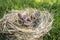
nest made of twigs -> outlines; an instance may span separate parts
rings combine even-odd
[[[10,36],[12,33],[15,37],[16,36],[17,39],[15,40],[23,40],[21,39],[28,40],[35,40],[35,39],[45,35],[45,34],[51,30],[52,22],[53,22],[53,18],[51,14],[51,12],[50,14],[47,10],[41,11],[40,11],[36,9],[31,8],[27,8],[23,10],[13,10],[8,13],[9,14],[4,15],[4,16],[0,21],[0,33],[4,33],[7,34],[7,32]],[[9,40],[13,40],[15,39],[11,39]]]

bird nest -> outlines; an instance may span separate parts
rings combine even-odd
[[[4,33],[7,38],[7,39],[12,40],[36,40],[40,37],[45,35],[46,33],[50,31],[52,27],[51,27],[53,20],[52,16],[50,15],[52,14],[47,11],[48,10],[40,11],[36,9],[31,8],[27,8],[23,10],[13,10],[8,12],[8,14],[4,15],[5,16],[1,19],[0,20],[0,33]]]

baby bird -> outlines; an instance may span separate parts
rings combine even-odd
[[[32,25],[35,20],[36,20],[35,14],[27,12],[28,13],[24,12],[20,14],[19,12],[18,15],[18,16],[21,22],[25,25]]]

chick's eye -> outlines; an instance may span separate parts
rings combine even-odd
[[[35,17],[31,16],[31,19],[35,19]]]
[[[35,18],[36,17],[32,18],[35,19]]]

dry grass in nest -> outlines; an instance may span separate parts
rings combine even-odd
[[[51,30],[52,27],[51,27],[52,26],[52,22],[53,22],[53,17],[52,17],[51,13],[48,12],[47,10],[44,10],[44,11],[38,11],[37,9],[33,9],[33,8],[27,8],[23,10],[13,10],[11,11],[1,19],[0,19],[0,33],[5,33],[5,34],[8,34],[9,36],[6,35],[8,37],[9,40],[37,40],[39,37],[44,36],[48,32]],[[12,37],[12,35],[15,35]],[[16,37],[16,38],[13,38],[13,37]],[[10,37],[11,36],[11,37]]]

